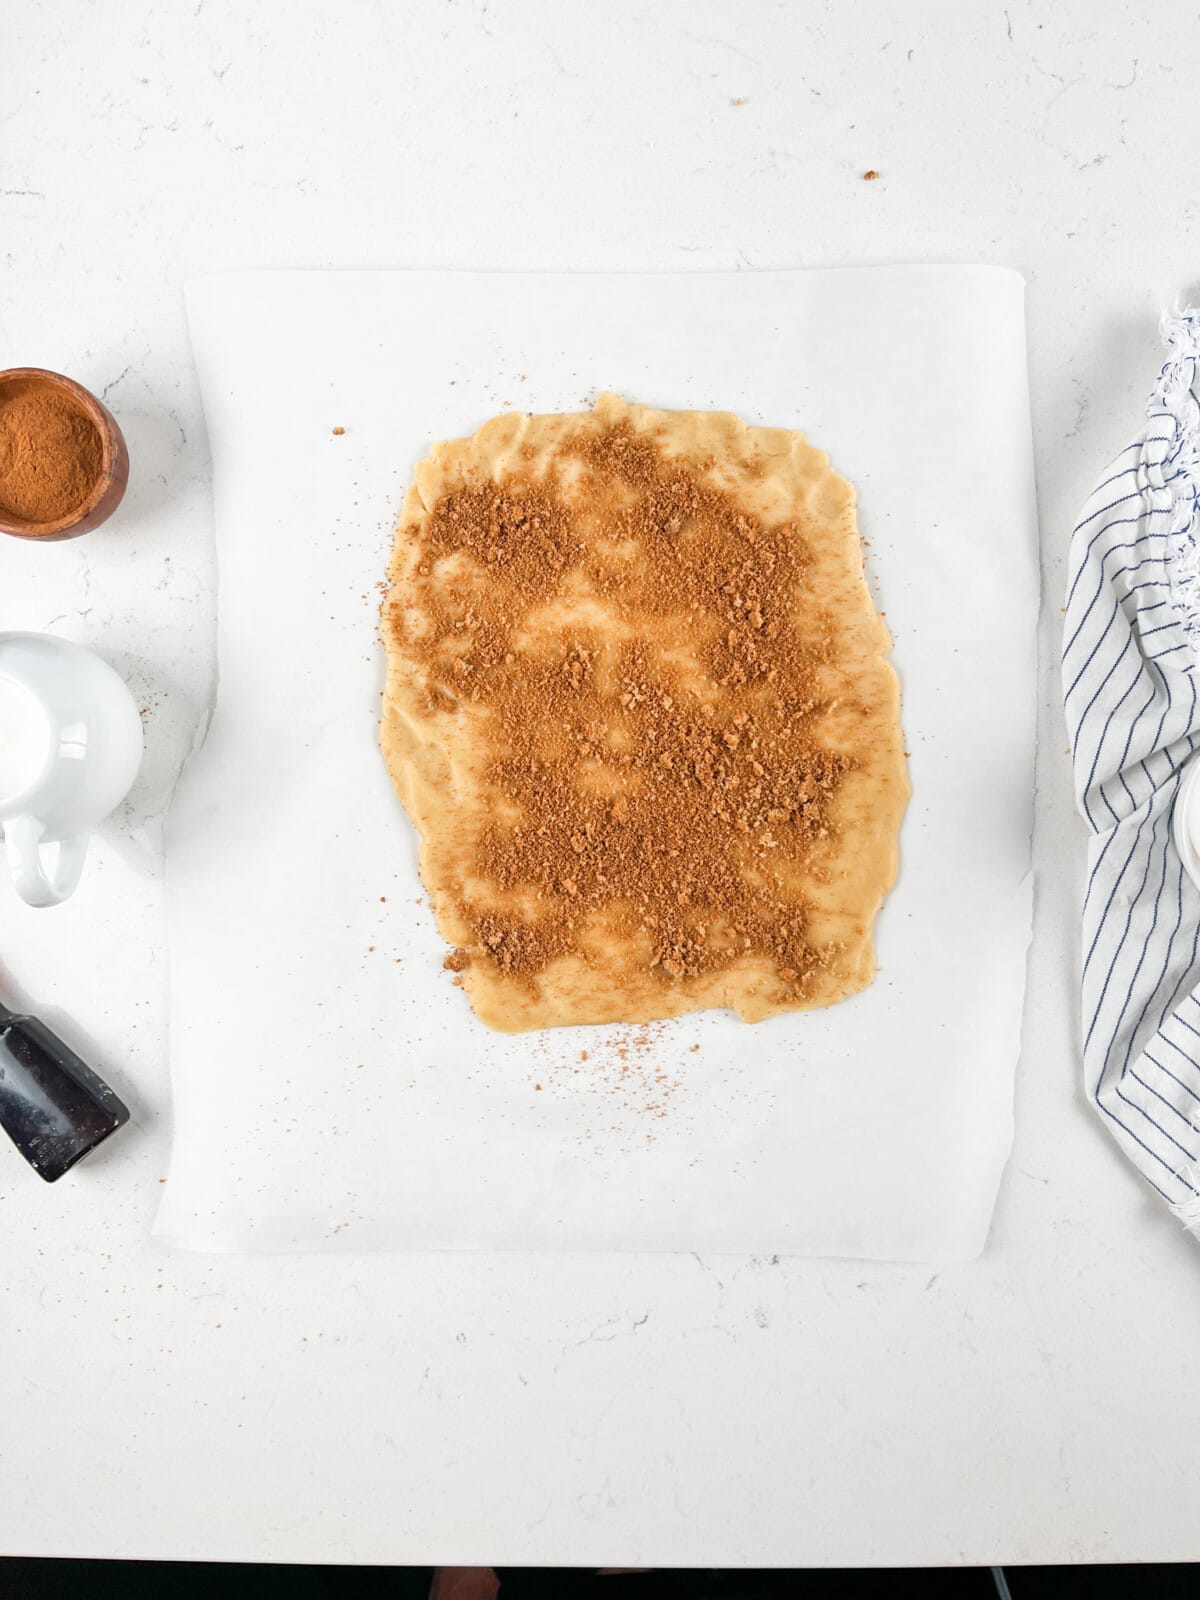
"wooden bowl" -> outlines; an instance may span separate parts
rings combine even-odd
[[[38,368],[16,368],[0,372],[0,408],[8,391],[16,387],[44,386],[70,397],[95,425],[101,440],[101,467],[91,491],[82,503],[69,514],[54,521],[37,523],[14,517],[0,507],[0,533],[27,539],[49,542],[77,537],[93,530],[106,520],[119,505],[127,486],[129,464],[126,443],[118,425],[103,403],[80,384],[58,373]]]

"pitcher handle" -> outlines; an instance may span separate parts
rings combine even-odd
[[[18,894],[32,907],[43,907],[61,903],[74,891],[82,873],[88,846],[88,835],[74,835],[58,842],[56,862],[49,872],[43,860],[42,826],[31,816],[21,816],[4,822],[4,839],[9,857],[11,877]]]

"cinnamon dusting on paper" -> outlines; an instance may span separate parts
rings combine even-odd
[[[561,1097],[584,1098],[596,1103],[599,1122],[615,1116],[618,1122],[608,1124],[610,1131],[630,1132],[630,1118],[652,1125],[645,1130],[645,1138],[654,1140],[653,1124],[668,1117],[672,1099],[683,1084],[670,1065],[667,1023],[654,1022],[618,1028],[602,1034],[589,1050],[580,1051],[577,1060],[559,1059],[552,1034],[541,1036],[534,1053],[540,1063],[535,1090],[546,1088]]]

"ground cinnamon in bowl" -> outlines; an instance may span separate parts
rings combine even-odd
[[[0,533],[44,543],[75,538],[100,526],[120,505],[128,482],[130,457],[121,429],[101,400],[73,379],[45,368],[23,367],[0,371]]]
[[[30,380],[0,391],[0,514],[17,521],[34,524],[56,523],[82,507],[92,492],[102,469],[103,445],[98,428],[80,403],[66,391]]]

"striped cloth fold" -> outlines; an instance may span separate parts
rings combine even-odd
[[[1200,740],[1197,651],[1200,646],[1200,312],[1189,309],[1162,324],[1168,356],[1149,406],[1145,430],[1103,473],[1072,534],[1063,647],[1063,689],[1078,806],[1091,831],[1083,922],[1082,1031],[1085,1086],[1107,1127],[1140,1171],[1194,1233],[1200,1228],[1200,892],[1187,874],[1171,836],[1171,811],[1185,765]]]

